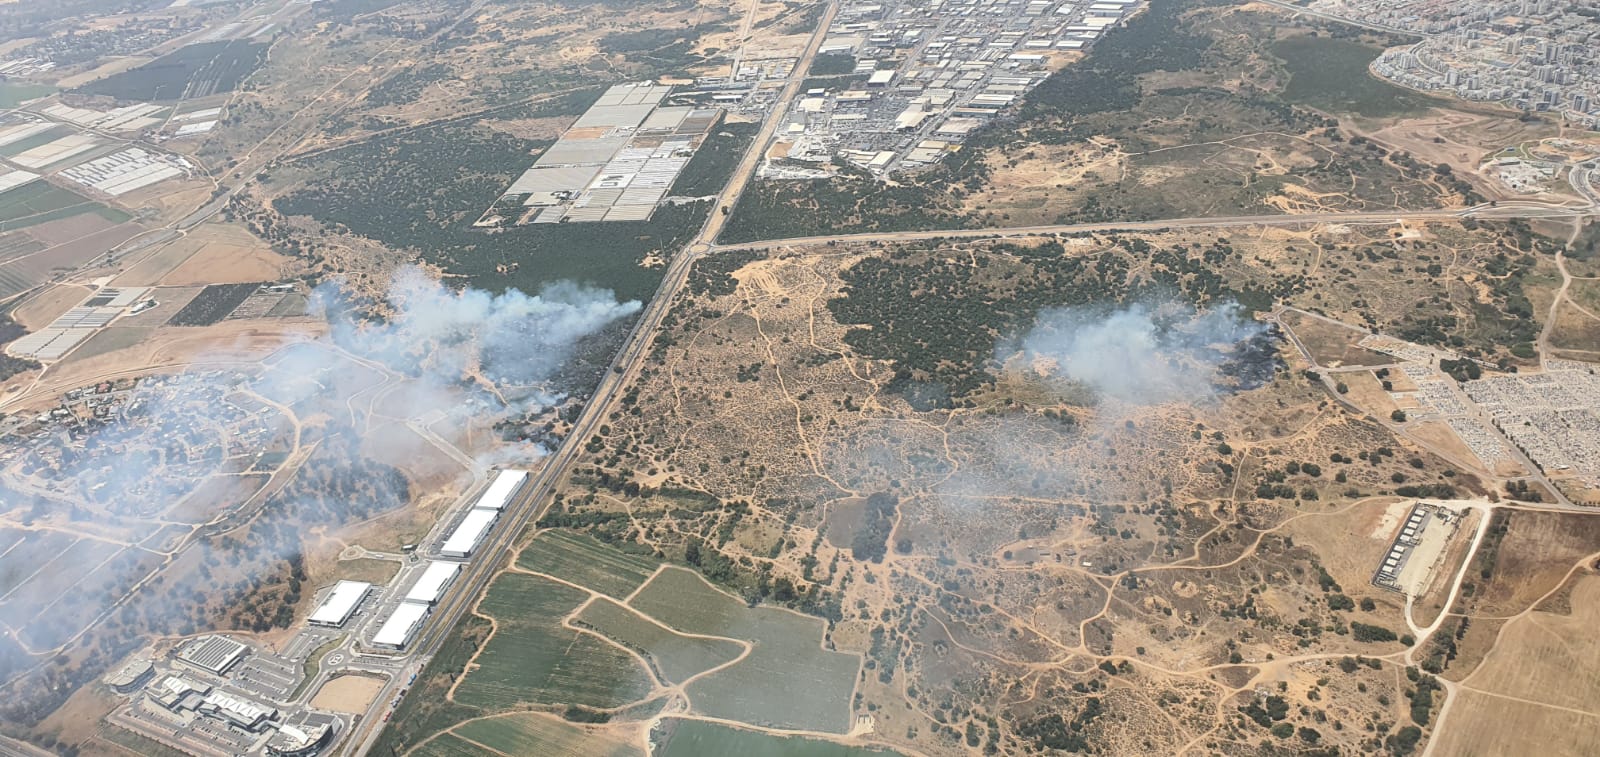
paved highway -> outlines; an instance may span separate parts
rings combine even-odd
[[[738,244],[713,245],[713,249],[765,250],[832,243],[861,243],[940,239],[966,239],[1024,237],[1077,233],[1150,231],[1259,226],[1299,226],[1319,224],[1390,224],[1398,222],[1471,217],[1494,218],[1542,218],[1579,216],[1594,212],[1593,208],[1526,201],[1493,205],[1486,204],[1464,209],[1400,210],[1373,212],[1256,215],[1252,216],[1184,218],[1143,221],[1106,222],[1016,227],[1000,227],[904,232],[873,232],[767,240]]]
[[[687,248],[694,254],[702,253],[714,243],[750,181],[751,176],[760,164],[768,145],[799,90],[824,39],[838,7],[837,2],[829,2],[804,52],[792,70],[785,86],[773,107],[767,114],[758,133],[720,194],[717,202],[705,224]]]
[[[511,554],[511,547],[528,523],[537,521],[549,504],[556,485],[602,421],[621,389],[626,386],[647,353],[660,324],[697,259],[715,249],[711,242],[719,234],[726,216],[720,209],[736,203],[781,119],[811,64],[838,5],[830,2],[802,57],[796,65],[779,103],[768,113],[758,134],[697,235],[670,263],[655,296],[648,302],[571,431],[553,454],[542,460],[519,496],[507,508],[500,522],[463,571],[464,575],[435,610],[424,631],[411,646],[419,666],[435,654]],[[351,737],[345,741],[344,754],[367,755],[381,731],[383,716],[400,687],[406,684],[405,676],[398,676],[385,687]]]

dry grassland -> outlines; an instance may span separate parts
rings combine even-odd
[[[915,410],[890,385],[892,366],[857,354],[825,303],[842,294],[840,272],[873,253],[819,248],[749,263],[733,272],[733,292],[679,303],[671,338],[633,390],[643,414],[622,407],[566,488],[574,512],[619,517],[608,533],[677,555],[691,534],[729,559],[840,596],[843,610],[832,640],[843,648],[866,649],[871,669],[859,688],[883,737],[909,748],[940,752],[950,746],[930,723],[964,711],[1008,720],[1002,743],[1027,744],[1018,730],[1092,691],[1106,709],[1094,725],[1095,742],[1115,754],[1173,753],[1190,744],[1205,752],[1260,743],[1265,731],[1235,715],[1261,687],[1285,683],[1290,701],[1346,723],[1344,733],[1318,725],[1324,743],[1359,748],[1366,722],[1396,722],[1377,696],[1400,701],[1402,676],[1387,662],[1351,675],[1321,672],[1346,655],[1398,659],[1399,642],[1358,642],[1339,629],[1355,622],[1406,632],[1400,599],[1368,584],[1399,521],[1380,528],[1394,498],[1373,498],[1402,470],[1411,480],[1434,481],[1445,464],[1336,405],[1294,365],[1265,386],[1210,402],[1121,409],[1110,419],[1019,369],[952,409]],[[889,490],[898,497],[882,560],[856,556],[858,538],[872,532],[866,497]],[[1293,462],[1320,463],[1318,475],[1291,474],[1294,498],[1273,500],[1255,497],[1255,487]],[[639,497],[597,485],[598,468],[663,488]],[[1235,234],[1247,257],[1268,252],[1272,234]],[[705,492],[740,509],[705,505],[677,492]],[[1333,452],[1375,454],[1349,465],[1328,461]],[[1071,425],[1039,414],[1044,409],[1076,419]],[[1003,278],[1006,269],[992,264],[980,274]],[[1094,254],[1099,240],[1068,254]],[[972,244],[960,256],[992,254]],[[1346,334],[1318,335],[1330,345]]]

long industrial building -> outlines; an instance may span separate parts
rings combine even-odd
[[[502,510],[521,489],[528,476],[528,471],[509,469],[499,471],[493,481],[475,503],[474,507],[491,509],[497,511]]]
[[[355,611],[372,587],[370,583],[356,581],[342,580],[336,584],[316,610],[308,618],[309,624],[330,627],[341,627]]]
[[[449,557],[465,558],[471,555],[491,529],[499,516],[499,511],[482,508],[472,508],[447,538],[440,551],[442,555]]]
[[[424,604],[409,602],[400,602],[372,638],[373,645],[403,650],[411,641],[431,611],[431,607]]]
[[[449,586],[455,579],[461,568],[460,563],[433,561],[424,571],[422,575],[404,597],[404,601],[431,605],[435,604]]]

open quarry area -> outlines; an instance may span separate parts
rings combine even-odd
[[[1581,0],[537,0],[66,0],[0,4],[0,755],[7,757],[521,757],[1354,756],[1595,755],[1600,738],[1600,154],[1594,86],[1600,13]]]

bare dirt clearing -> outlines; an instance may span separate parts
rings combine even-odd
[[[355,714],[364,713],[369,705],[382,690],[384,683],[380,678],[355,675],[345,675],[330,680],[321,687],[311,701],[311,706],[330,711]]]

